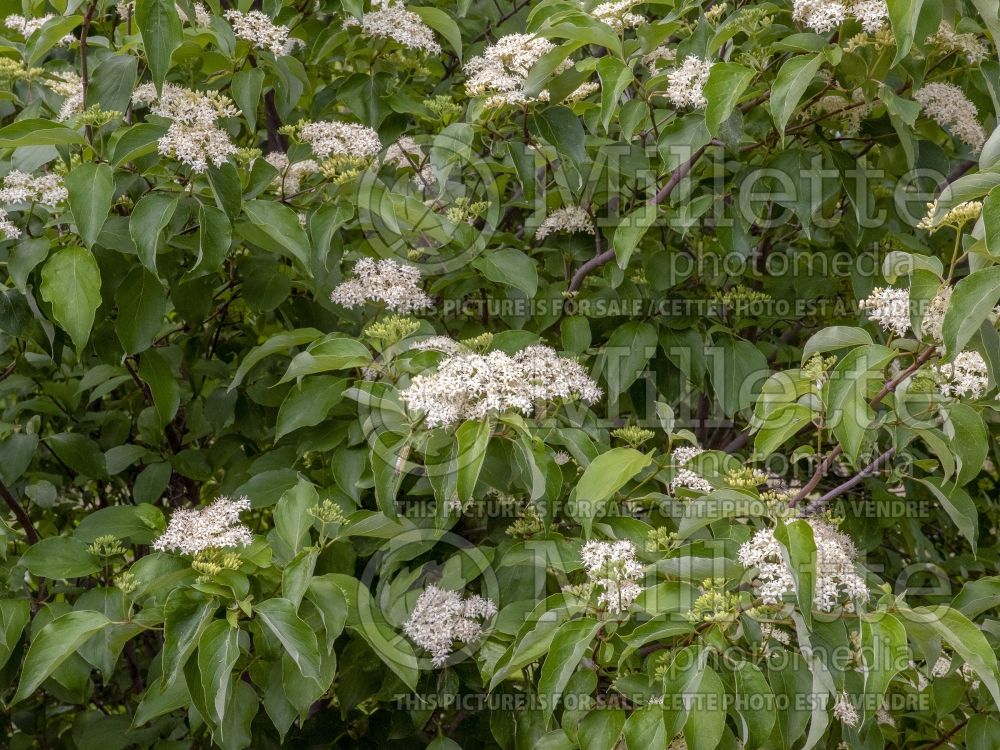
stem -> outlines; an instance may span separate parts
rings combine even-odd
[[[92,0],[87,9],[82,23],[80,43],[80,65],[81,69],[82,107],[86,111],[86,102],[89,85],[88,52],[88,36],[91,20],[96,7],[96,0]],[[92,142],[92,126],[88,123],[85,127],[85,134],[88,142]]]
[[[0,481],[0,494],[24,530],[29,544],[34,544],[38,542],[40,538],[29,516],[22,506],[2,481]]]

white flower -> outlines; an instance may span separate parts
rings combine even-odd
[[[793,20],[814,31],[821,33],[826,33],[841,25],[847,17],[847,8],[843,3],[830,0],[793,0]]]
[[[478,621],[488,619],[497,613],[496,605],[490,600],[474,594],[463,601],[459,592],[442,589],[434,585],[428,585],[418,598],[413,610],[403,626],[404,632],[414,643],[431,653],[433,666],[442,667],[452,652],[455,641],[467,643],[478,640],[482,635],[482,624]]]
[[[73,71],[60,71],[53,74],[55,80],[47,81],[46,85],[55,93],[65,98],[56,119],[61,123],[76,115],[82,113],[84,108],[84,96],[81,77]]]
[[[636,549],[632,542],[625,540],[610,542],[591,540],[584,545],[580,553],[590,584],[602,590],[597,602],[606,607],[609,612],[619,613],[627,610],[644,589],[635,582],[643,577],[643,567],[636,558]]]
[[[233,28],[234,35],[238,38],[248,41],[253,49],[268,49],[277,57],[289,54],[299,40],[289,39],[290,28],[286,26],[274,24],[269,17],[260,11],[254,10],[244,13],[235,10],[225,11],[225,18],[229,21]]]
[[[463,68],[467,77],[465,86],[467,95],[474,97],[487,95],[486,107],[526,103],[537,100],[548,101],[550,92],[543,90],[534,96],[527,95],[524,88],[528,73],[543,55],[554,49],[554,45],[546,39],[530,34],[511,34],[499,38],[496,42],[485,49],[482,54],[469,60]],[[564,60],[564,66],[568,67],[573,64]],[[554,72],[561,72],[561,67]]]
[[[300,123],[297,128],[298,137],[310,146],[313,152],[319,157],[324,159],[330,156],[347,156],[359,158],[369,158],[378,154],[382,147],[377,132],[360,124],[329,121]]]
[[[310,159],[291,164],[286,153],[280,152],[271,152],[264,158],[280,172],[272,184],[285,196],[292,195],[298,192],[303,178],[318,171],[319,167],[315,161]]]
[[[580,364],[560,356],[552,348],[535,345],[522,350],[512,357],[501,351],[494,351],[484,355],[469,352],[454,354],[445,359],[434,373],[417,375],[400,395],[411,411],[424,413],[427,427],[448,426],[460,421],[481,419],[492,413],[515,411],[532,416],[537,402],[550,402],[578,398],[589,404],[595,403],[603,394]]]
[[[851,539],[824,520],[811,518],[805,520],[812,527],[816,548],[816,575],[813,606],[824,612],[831,612],[844,596],[850,599],[867,599],[869,592],[864,580],[856,573],[854,566],[856,550]],[[754,583],[764,604],[779,605],[785,595],[795,590],[794,579],[783,558],[781,548],[775,537],[773,529],[762,529],[739,548],[738,559],[747,568],[755,567],[759,570]]]
[[[2,235],[4,240],[11,240],[18,239],[21,235],[20,229],[9,220],[8,215],[3,209],[0,209],[0,235]]]
[[[947,655],[941,654],[931,669],[931,676],[935,678],[946,677],[950,670],[952,663],[951,659]]]
[[[860,303],[860,309],[867,310],[869,319],[875,321],[885,330],[900,336],[905,335],[910,327],[910,312],[909,293],[908,289],[888,287],[876,287],[867,298]]]
[[[45,174],[35,177],[15,169],[5,176],[3,182],[3,187],[0,191],[0,203],[7,204],[22,204],[39,203],[51,207],[55,207],[67,199],[68,193],[60,176],[53,174]]]
[[[953,290],[951,286],[944,286],[930,302],[921,322],[921,333],[936,342],[942,342],[942,329],[944,316],[948,308]]]
[[[884,724],[891,727],[895,727],[896,723],[893,717],[891,716],[886,708],[883,706],[877,709],[875,714],[876,722],[879,724]]]
[[[936,33],[927,38],[927,42],[935,46],[942,54],[949,54],[955,52],[963,54],[971,65],[977,65],[989,58],[990,52],[988,48],[977,35],[970,33],[957,33],[948,22],[942,21]]]
[[[433,335],[412,344],[410,348],[418,350],[427,350],[438,351],[453,355],[467,350],[463,345],[448,336],[438,335]]]
[[[556,464],[560,466],[566,465],[568,463],[572,460],[569,454],[564,451],[559,451],[554,454],[553,459]]]
[[[859,716],[857,711],[846,692],[841,692],[837,699],[832,712],[834,717],[847,726],[854,727],[858,725],[859,720]]]
[[[697,446],[681,446],[674,449],[671,455],[674,462],[679,466],[685,466],[691,460],[705,451]]]
[[[595,18],[619,32],[625,29],[637,27],[646,23],[647,19],[643,16],[630,12],[631,8],[638,3],[638,0],[613,0],[609,2],[604,2],[591,9],[590,14]]]
[[[179,550],[182,554],[193,555],[206,550],[247,546],[252,542],[252,531],[240,522],[239,514],[250,509],[250,500],[244,496],[234,500],[222,496],[204,509],[177,509],[171,517],[166,530],[151,546],[158,551]]]
[[[30,18],[12,13],[5,18],[5,26],[14,31],[27,40],[30,37],[37,31],[46,25],[54,16],[50,14],[36,18]],[[65,35],[58,42],[59,46],[65,46],[74,42],[77,39],[71,35]]]
[[[568,206],[554,211],[545,218],[536,231],[535,238],[540,241],[555,232],[564,233],[574,233],[578,232],[591,234],[595,234],[595,228],[592,220],[585,210],[578,206]]]
[[[977,109],[960,88],[950,83],[934,82],[925,85],[914,93],[914,99],[920,103],[925,113],[942,127],[967,144],[973,152],[979,153],[986,141],[986,133],[979,121]]]
[[[669,63],[675,62],[677,54],[676,49],[665,45],[662,45],[655,48],[650,52],[642,57],[642,62],[646,64],[651,74],[655,73],[657,69],[657,61],[663,61]]]
[[[958,670],[958,674],[965,682],[969,683],[972,690],[977,690],[981,684],[980,680],[976,678],[976,673],[972,666],[966,662],[961,665]]]
[[[566,96],[564,100],[566,102],[572,102],[579,101],[588,97],[592,94],[600,90],[600,84],[596,82],[587,82],[582,84],[576,89]]]
[[[706,480],[691,470],[685,469],[681,469],[670,483],[669,488],[672,493],[676,493],[679,488],[685,488],[704,493],[711,493],[715,488]]]
[[[169,119],[171,123],[166,133],[158,142],[159,154],[180,160],[195,172],[204,172],[210,162],[220,167],[237,150],[226,132],[216,125],[218,118],[236,116],[238,111],[227,97],[214,91],[204,92],[184,88],[168,83],[163,84],[162,93],[158,96],[152,83],[139,85],[133,94],[133,103],[138,106],[148,106],[151,114]]]
[[[886,27],[889,21],[889,10],[885,0],[859,0],[852,5],[850,9],[851,14],[857,19],[866,33],[874,35]]]
[[[708,79],[711,66],[708,62],[702,60],[692,55],[688,55],[681,65],[668,74],[665,95],[676,107],[683,107],[704,108],[708,104],[703,92]]]
[[[941,380],[938,387],[943,396],[949,398],[959,398],[968,397],[972,399],[977,399],[982,397],[988,389],[989,381],[987,365],[982,356],[977,351],[964,351],[956,355],[953,362],[932,366],[931,369]]]
[[[356,307],[368,302],[380,302],[393,312],[411,312],[430,307],[433,301],[419,288],[420,274],[417,268],[400,264],[388,259],[378,261],[368,258],[362,258],[356,262],[353,270],[354,278],[344,281],[335,288],[331,294],[331,301],[348,308]]]
[[[371,37],[391,39],[409,49],[425,51],[432,54],[439,54],[442,50],[435,38],[432,30],[427,26],[419,15],[406,9],[404,2],[389,0],[375,0],[372,11],[364,13],[360,22],[353,18],[349,18],[344,25],[348,27],[360,25],[362,33]]]

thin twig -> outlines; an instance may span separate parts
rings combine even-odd
[[[861,483],[866,478],[878,472],[896,453],[896,448],[891,448],[879,456],[855,476],[831,490],[816,500],[808,504],[805,509],[805,514],[810,515],[819,512],[827,503]]]
[[[24,530],[29,544],[36,544],[40,539],[39,535],[26,511],[2,481],[0,481],[0,494]]]

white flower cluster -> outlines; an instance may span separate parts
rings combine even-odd
[[[499,38],[495,43],[487,47],[480,56],[474,57],[465,64],[464,69],[467,79],[465,85],[467,95],[474,97],[487,95],[486,107],[523,104],[534,100],[549,101],[549,92],[543,89],[535,96],[529,96],[525,91],[524,86],[529,72],[542,56],[554,49],[554,45],[546,39],[530,34],[510,34]],[[572,65],[566,60],[565,66]]]
[[[668,63],[673,63],[676,61],[677,53],[675,48],[666,45],[662,45],[655,48],[647,54],[642,57],[642,61],[648,68],[651,74],[655,73],[657,69],[657,62],[662,61]]]
[[[10,221],[8,215],[5,210],[0,209],[0,235],[6,240],[11,240],[18,239],[21,235],[20,229]]]
[[[409,49],[426,51],[431,54],[439,54],[441,49],[432,31],[417,13],[407,10],[403,2],[390,0],[375,0],[371,11],[364,13],[360,22],[350,17],[345,23],[345,28],[360,25],[363,34],[373,37],[390,39]]]
[[[875,321],[885,330],[900,336],[905,335],[910,327],[910,305],[908,289],[889,287],[876,287],[867,298],[860,303],[860,309],[867,310],[869,319]]]
[[[679,67],[670,72],[667,77],[666,97],[677,107],[683,107],[688,106],[699,109],[707,106],[707,101],[703,92],[710,72],[711,64],[692,55],[688,55]]]
[[[834,717],[847,726],[854,727],[858,725],[859,721],[859,716],[857,711],[846,692],[841,692],[838,697],[833,708],[832,713]]]
[[[554,211],[545,218],[539,226],[535,233],[536,239],[540,241],[554,233],[587,233],[592,235],[596,232],[592,219],[584,209],[578,206],[568,206]]]
[[[277,57],[289,54],[300,41],[289,38],[290,27],[276,24],[262,11],[254,10],[244,13],[235,10],[225,11],[225,18],[231,23],[235,37],[249,42],[254,49],[266,49],[270,51]]]
[[[7,204],[24,204],[39,203],[53,208],[67,199],[68,193],[60,176],[53,174],[45,174],[35,177],[18,170],[13,170],[4,177],[3,186],[0,190],[0,203]]]
[[[914,99],[920,104],[927,115],[940,125],[969,146],[973,152],[978,153],[982,148],[986,139],[986,133],[978,118],[978,112],[975,106],[958,86],[949,83],[933,82],[925,85],[914,93]]]
[[[953,288],[945,285],[930,302],[921,322],[921,333],[936,342],[941,342],[944,316],[949,306]]]
[[[927,42],[935,46],[942,54],[958,53],[964,55],[969,64],[978,65],[990,57],[990,51],[977,35],[970,33],[958,33],[947,21],[942,21],[936,33],[927,38]]]
[[[938,386],[942,395],[947,398],[962,398],[967,397],[973,399],[981,398],[988,391],[989,382],[988,371],[986,363],[982,356],[976,351],[963,351],[955,356],[953,362],[932,366],[931,370],[943,381]]]
[[[806,519],[813,531],[816,549],[816,575],[813,605],[824,613],[832,611],[843,595],[850,599],[865,599],[869,596],[868,588],[864,581],[855,571],[854,565],[856,550],[851,539],[824,520]],[[765,604],[774,605],[780,604],[784,595],[793,591],[795,587],[794,579],[783,558],[781,548],[775,537],[773,529],[762,529],[739,548],[738,559],[746,567],[757,567],[756,584],[759,596]]]
[[[375,156],[382,148],[378,135],[374,130],[360,124],[331,121],[299,123],[296,130],[298,138],[309,144],[313,152],[319,157],[324,159],[330,156],[347,156],[359,158],[369,158]]]
[[[478,640],[482,635],[481,621],[494,616],[497,612],[496,605],[490,600],[477,595],[472,595],[463,600],[460,593],[429,585],[420,595],[409,617],[403,626],[404,633],[416,644],[431,653],[433,666],[443,667],[452,652],[455,641],[469,643]]]
[[[277,151],[267,154],[265,161],[277,169],[279,173],[272,184],[285,196],[293,195],[299,191],[302,179],[318,171],[320,166],[313,160],[309,159],[291,164],[286,153]]]
[[[228,97],[216,92],[202,92],[164,83],[159,97],[152,83],[146,83],[139,86],[133,94],[132,101],[136,106],[148,106],[151,114],[170,119],[171,123],[165,135],[158,140],[159,154],[177,159],[197,173],[204,172],[210,162],[220,167],[237,150],[226,132],[216,125],[218,118],[235,116],[239,113]]]
[[[852,3],[839,2],[835,0],[793,0],[793,20],[819,33],[826,33],[838,27],[848,18],[853,16],[861,25],[867,34],[876,34],[888,25],[889,17],[887,3],[883,0],[857,0]]]
[[[696,446],[681,446],[674,449],[671,455],[674,462],[679,466],[684,466],[691,460],[705,451],[701,448]]]
[[[419,288],[420,274],[417,268],[401,264],[388,259],[376,261],[370,258],[362,258],[356,262],[353,271],[355,277],[344,281],[335,288],[331,294],[330,300],[348,308],[353,308],[368,302],[379,302],[385,305],[390,311],[407,313],[430,307],[433,301]]]
[[[181,509],[174,512],[165,531],[152,545],[155,550],[162,551],[177,550],[183,554],[194,555],[207,550],[248,546],[252,541],[252,531],[240,522],[240,513],[250,509],[250,500],[244,496],[234,500],[223,496],[206,508],[199,509]]]
[[[81,76],[71,71],[61,71],[53,74],[54,79],[45,83],[55,94],[65,97],[56,121],[63,122],[84,110],[84,95]]]
[[[467,348],[457,341],[447,336],[441,335],[433,335],[412,344],[410,348],[423,351],[429,350],[443,352],[452,355],[467,351]]]
[[[589,404],[595,403],[603,394],[583,367],[573,360],[560,357],[552,348],[534,344],[511,356],[499,350],[483,355],[469,352],[454,354],[445,359],[434,373],[417,375],[400,396],[411,411],[424,413],[428,427],[449,426],[461,421],[482,419],[489,414],[516,411],[531,416],[538,402],[550,402],[578,398]]]
[[[670,483],[669,488],[672,493],[676,493],[679,488],[687,488],[698,492],[709,493],[713,491],[714,487],[706,480],[693,471],[686,469],[681,469]]]
[[[413,169],[415,173],[413,180],[415,186],[421,190],[432,190],[438,182],[430,162],[425,163],[425,157],[419,144],[411,136],[401,136],[396,142],[389,146],[384,155],[384,162],[394,164],[397,169]]]
[[[46,25],[54,16],[49,14],[36,18],[31,18],[16,14],[10,14],[5,19],[5,26],[26,39],[30,37],[37,31]],[[65,46],[73,43],[77,39],[72,35],[65,35],[58,42],[59,46]]]
[[[644,16],[630,12],[632,7],[638,4],[638,0],[614,0],[602,3],[593,8],[590,13],[593,17],[619,32],[645,24],[647,20]]]
[[[626,611],[644,589],[636,582],[643,577],[643,567],[636,558],[636,549],[633,543],[627,540],[608,542],[590,540],[581,549],[581,559],[585,567],[589,583],[603,590],[598,598],[598,603],[606,607],[609,612],[618,613]]]

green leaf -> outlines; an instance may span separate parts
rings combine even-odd
[[[897,616],[905,623],[919,623],[930,627],[972,668],[990,692],[996,706],[1000,707],[1000,672],[998,668],[997,655],[979,628],[958,611],[946,606],[936,606],[911,609],[901,609]]]
[[[86,249],[79,247],[67,247],[57,252],[48,259],[42,269],[41,295],[52,307],[53,317],[69,335],[78,351],[87,344],[97,311],[101,303],[101,275],[93,255]]]
[[[147,60],[157,92],[161,91],[162,85],[170,68],[172,54],[182,43],[182,28],[175,3],[171,0],[136,0],[135,9],[135,22],[141,36]]]
[[[615,329],[602,351],[600,368],[604,373],[609,395],[617,395],[627,390],[639,377],[645,369],[656,348],[657,340],[655,328],[649,322],[633,320],[625,323]]]
[[[989,267],[971,274],[961,280],[956,284],[943,320],[942,337],[948,357],[952,358],[963,349],[985,320],[989,317],[1000,298],[1000,267]]]
[[[626,268],[636,248],[651,226],[655,223],[657,216],[657,209],[656,205],[642,204],[625,217],[615,228],[612,240],[612,244],[618,266],[622,269]]]
[[[589,712],[580,723],[578,734],[580,750],[613,750],[617,747],[626,719],[625,711],[619,708],[602,707],[603,708]]]
[[[155,274],[156,272],[156,254],[164,239],[163,232],[170,222],[178,202],[177,198],[166,194],[153,192],[142,197],[135,206],[129,221],[129,232],[136,246],[141,264]]]
[[[304,268],[309,269],[310,245],[307,235],[299,223],[296,213],[289,207],[274,201],[252,200],[243,205],[244,213],[254,227],[269,240],[268,249],[275,249],[300,262]]]
[[[16,148],[28,146],[83,145],[87,143],[82,134],[62,124],[43,118],[31,118],[17,121],[0,129],[0,148]]]
[[[85,163],[73,169],[65,179],[65,185],[68,191],[68,203],[73,215],[77,233],[88,248],[93,247],[110,213],[115,189],[115,184],[112,168],[106,164]]]
[[[174,375],[171,367],[165,356],[156,349],[148,349],[141,356],[138,371],[141,379],[149,386],[160,427],[165,428],[174,418],[179,408],[180,402],[180,389],[178,380]]]
[[[905,628],[893,615],[881,612],[862,614],[861,623],[861,654],[865,664],[864,677],[865,706],[878,706],[894,675],[908,666],[910,656],[907,641]],[[870,714],[875,711],[865,711]]]
[[[763,382],[769,373],[769,367],[766,357],[755,345],[748,341],[725,337],[717,342],[719,349],[709,371],[715,393],[725,415],[731,418],[739,411],[751,405],[756,397],[755,386]]]
[[[542,138],[556,148],[560,156],[565,158],[578,172],[582,172],[584,165],[588,162],[585,146],[585,134],[581,120],[566,107],[557,106],[547,108],[539,114],[532,116],[531,121]]]
[[[69,612],[55,619],[43,628],[33,640],[28,650],[21,673],[21,678],[11,705],[31,696],[52,673],[94,635],[110,624],[108,618],[100,612],[84,610]]]
[[[575,489],[572,503],[573,517],[582,523],[588,536],[594,519],[598,514],[598,510],[605,507],[606,501],[651,463],[651,457],[634,449],[619,447],[603,453],[593,460],[583,473]]]
[[[782,66],[777,75],[771,92],[770,103],[772,117],[779,132],[783,136],[787,124],[803,95],[822,65],[824,59],[821,53],[813,56],[800,55],[789,58]]]
[[[480,270],[488,280],[512,286],[524,292],[527,297],[531,298],[535,296],[538,284],[538,275],[535,262],[522,251],[510,248],[491,251],[478,257],[472,264],[476,269]]]
[[[873,341],[870,334],[862,328],[846,326],[829,326],[812,335],[806,343],[802,351],[801,361],[804,365],[813,355],[858,346],[871,345]]]
[[[195,265],[191,272],[191,276],[196,277],[216,271],[224,262],[229,252],[232,239],[232,227],[225,213],[214,206],[202,205],[199,207],[198,254]]]
[[[272,598],[254,605],[254,614],[277,638],[298,667],[303,676],[307,678],[318,676],[321,662],[315,634],[303,620],[296,614],[294,605],[289,600],[281,598]]]
[[[198,642],[197,663],[201,681],[201,688],[212,714],[206,717],[215,726],[221,725],[224,719],[229,698],[232,671],[239,656],[238,636],[240,631],[231,625],[227,619],[213,621],[205,628]]]
[[[289,365],[279,384],[307,375],[334,370],[342,370],[366,366],[372,362],[372,356],[366,346],[358,340],[336,335],[310,345],[308,350],[295,356]]]
[[[924,0],[887,0],[891,25],[896,41],[896,52],[892,65],[895,66],[906,57],[912,46],[920,13]]]
[[[950,441],[950,447],[955,457],[958,468],[956,479],[957,484],[961,486],[965,485],[981,473],[989,451],[989,438],[986,427],[980,414],[969,405],[957,402],[946,407],[947,419],[943,428]]]
[[[53,579],[67,579],[87,576],[99,570],[101,566],[98,558],[87,550],[87,546],[83,542],[71,537],[60,536],[46,538],[29,547],[19,562],[33,575]]]
[[[795,581],[795,591],[799,609],[806,624],[811,625],[816,579],[817,552],[812,528],[805,520],[797,520],[783,524],[779,523],[775,530],[775,537],[782,545],[787,554],[786,564]]]
[[[343,400],[343,395],[348,383],[347,379],[330,376],[313,376],[302,380],[289,391],[279,409],[275,429],[275,441],[298,429],[319,424],[325,420],[330,410]]]
[[[782,445],[793,438],[800,430],[812,421],[814,414],[810,408],[800,403],[782,405],[769,414],[757,433],[755,438],[754,449],[755,457],[762,460],[770,455]]]
[[[828,424],[832,425],[834,434],[843,446],[845,455],[854,461],[858,455],[874,415],[868,403],[867,392],[868,386],[876,381],[885,382],[880,370],[896,356],[893,351],[877,344],[852,349],[834,368],[824,390],[824,400],[826,405]]]
[[[34,434],[12,433],[0,442],[0,478],[6,485],[12,485],[23,473],[29,466],[38,445],[38,436]]]
[[[697,687],[684,692],[697,698],[696,707],[690,711],[684,726],[684,735],[689,750],[713,750],[718,747],[725,728],[726,714],[726,698],[724,685],[718,675],[712,668],[705,666],[697,678]]]
[[[256,130],[257,122],[257,112],[265,78],[265,72],[260,68],[245,68],[232,75],[231,89],[233,100],[247,121],[248,130],[252,133]]]
[[[300,478],[296,485],[284,492],[275,506],[274,515],[274,523],[276,532],[291,550],[293,555],[297,553],[309,543],[309,529],[313,526],[314,518],[307,513],[310,508],[319,504],[319,497],[314,484]]]
[[[590,617],[565,622],[558,630],[554,636],[542,667],[537,690],[539,697],[543,699],[543,713],[546,719],[551,716],[568,682],[584,655],[590,650],[594,638],[603,624]]]
[[[612,56],[604,56],[599,58],[596,66],[601,85],[601,120],[604,131],[608,131],[611,120],[615,115],[621,95],[634,78],[631,68]]]
[[[202,634],[210,622],[218,606],[217,601],[191,589],[179,588],[169,593],[164,605],[164,615],[162,661],[162,683],[165,687],[180,676],[188,659],[194,651]]]
[[[978,525],[978,513],[975,503],[964,490],[957,486],[946,486],[944,480],[936,477],[916,479],[928,487],[957,527],[959,531],[970,542],[974,555],[977,547]]]
[[[746,738],[746,748],[760,748],[770,735],[777,719],[773,692],[760,669],[749,662],[739,662],[734,670],[736,690],[736,710],[742,722],[742,736]]]
[[[301,328],[275,335],[262,344],[251,349],[239,366],[228,388],[231,391],[240,385],[250,370],[258,363],[267,357],[295,346],[309,343],[323,336],[321,332],[313,328]]]
[[[708,102],[706,109],[706,123],[710,134],[714,137],[718,135],[722,123],[729,119],[740,98],[755,76],[754,71],[736,63],[720,62],[712,65],[704,90],[704,94]]]
[[[149,348],[163,323],[167,308],[167,297],[166,290],[153,273],[140,266],[135,266],[120,284],[115,295],[115,300],[118,307],[118,316],[115,323],[115,331],[126,354],[136,354]]]
[[[107,466],[105,457],[97,443],[93,440],[84,435],[66,432],[50,436],[44,440],[59,459],[73,470],[87,477],[98,479],[107,478]]]
[[[457,467],[457,489],[459,500],[464,503],[472,498],[486,455],[486,451],[491,435],[491,427],[488,419],[463,422],[456,431],[457,451],[456,459]]]
[[[114,506],[99,509],[85,516],[74,531],[74,535],[79,541],[90,544],[99,537],[105,535],[113,535],[124,542],[136,544],[149,544],[162,533],[165,527],[165,520],[161,510],[150,504]]]
[[[34,67],[62,38],[68,35],[82,23],[83,17],[79,15],[73,15],[62,18],[53,19],[46,23],[37,35],[33,35],[35,39],[27,63],[28,68]]]
[[[431,7],[407,6],[407,10],[416,14],[432,29],[441,34],[458,57],[460,63],[462,60],[464,47],[460,30],[458,25],[449,14],[440,9]]]
[[[5,665],[14,651],[21,639],[22,634],[30,618],[30,602],[26,599],[8,599],[0,599],[0,669]]]

